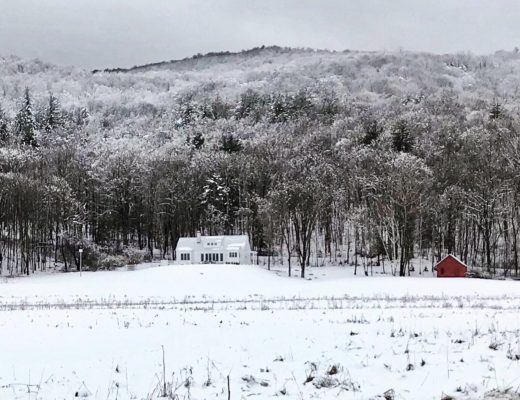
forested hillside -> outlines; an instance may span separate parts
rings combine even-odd
[[[333,261],[397,260],[399,274],[406,274],[410,259],[421,255],[433,260],[452,252],[471,266],[494,272],[518,274],[520,171],[520,55],[517,49],[483,57],[469,54],[441,55],[404,52],[335,52],[269,47],[236,53],[219,53],[122,70],[88,71],[9,57],[0,59],[0,261],[3,274],[29,273],[62,262],[66,269],[78,267],[78,247],[85,248],[85,264],[91,268],[104,268],[157,256],[171,257],[178,237],[201,231],[206,234],[249,233],[255,248],[262,254],[287,254],[289,249],[305,267],[316,250]]]

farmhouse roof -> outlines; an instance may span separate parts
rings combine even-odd
[[[200,244],[198,241],[199,239],[196,237],[185,237],[179,238],[177,245],[177,250],[190,250],[201,247],[228,248],[239,248],[244,247],[249,244],[249,237],[246,235],[224,235],[220,236],[200,236]]]

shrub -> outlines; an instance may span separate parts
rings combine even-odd
[[[125,256],[123,255],[105,255],[100,258],[100,259],[97,264],[97,269],[108,270],[110,270],[122,267],[126,265],[127,264],[127,260]]]
[[[123,256],[124,256],[126,260],[126,264],[133,265],[141,263],[147,261],[151,261],[150,255],[148,251],[144,250],[140,250],[132,247],[128,247],[124,249],[123,250]]]

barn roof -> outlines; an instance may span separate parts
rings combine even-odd
[[[462,261],[457,257],[451,254],[449,254],[443,258],[438,262],[437,262],[436,266],[440,264],[444,261],[449,258],[451,258],[455,260],[461,264],[468,268],[468,266]]]

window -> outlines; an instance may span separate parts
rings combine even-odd
[[[181,261],[189,261],[190,259],[190,254],[188,253],[181,253],[180,258],[181,256]]]
[[[201,260],[199,261],[203,262],[204,260],[204,255],[205,254],[201,253]]]
[[[238,258],[238,252],[230,252],[229,254],[229,258]]]
[[[224,254],[220,253],[220,262],[223,262],[223,255]]]

